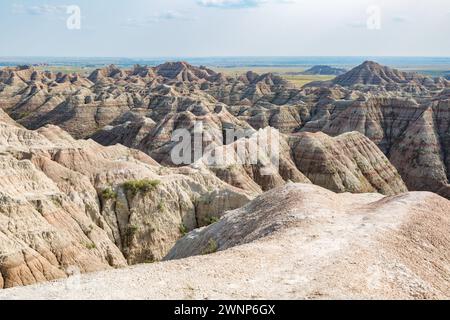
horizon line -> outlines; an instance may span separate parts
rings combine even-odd
[[[99,58],[122,59],[155,59],[176,58],[180,59],[185,58],[189,59],[202,58],[356,58],[367,57],[390,58],[450,58],[450,56],[420,55],[268,55],[266,56],[262,55],[258,56],[252,55],[227,55],[219,56],[215,55],[207,56],[208,55],[202,56],[203,55],[195,56],[176,56],[178,55],[170,56],[171,55],[163,56],[58,56],[34,55],[30,56],[22,55],[7,55],[3,56],[0,56],[0,59],[5,58]]]

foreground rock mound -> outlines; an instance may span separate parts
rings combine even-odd
[[[337,194],[313,185],[290,184],[266,193],[242,208],[228,213],[222,220],[208,227],[192,232],[178,242],[166,259],[176,259],[196,255],[188,258],[138,266],[128,269],[108,271],[82,276],[79,286],[67,291],[66,282],[62,281],[24,288],[9,289],[0,292],[0,298],[57,299],[286,299],[450,299],[450,201],[431,193],[418,192],[389,197],[376,194]]]
[[[253,248],[258,247],[261,261],[271,258],[264,256],[270,251],[283,250],[285,268],[270,267],[266,270],[268,274],[296,266],[290,275],[292,283],[300,284],[291,295],[299,297],[334,298],[346,297],[423,298],[441,298],[450,296],[449,268],[450,258],[450,201],[431,193],[409,193],[392,197],[385,197],[375,194],[354,195],[348,194],[336,194],[312,185],[291,184],[266,193],[244,207],[228,213],[216,224],[192,232],[178,242],[165,259],[177,259],[226,250],[216,257],[238,255],[245,250],[241,245],[250,243]]]

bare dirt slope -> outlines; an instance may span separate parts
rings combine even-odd
[[[336,194],[314,185],[300,184],[289,184],[266,193],[242,208],[230,212],[217,223],[205,228],[192,232],[179,241],[167,258],[177,258],[219,250],[212,254],[86,275],[82,276],[79,285],[74,279],[21,288],[8,289],[0,291],[0,299],[30,298],[37,299],[124,299],[186,298],[206,299],[229,298],[233,299],[250,298],[328,299],[333,298],[429,299],[450,298],[450,201],[428,192],[416,192],[390,197],[374,194]]]

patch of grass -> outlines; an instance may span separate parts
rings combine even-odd
[[[141,180],[134,180],[128,181],[123,184],[125,191],[130,192],[135,196],[139,193],[147,193],[152,191],[156,189],[160,182],[159,180],[154,180],[145,179]]]
[[[158,203],[157,208],[157,210],[161,212],[164,212],[166,209],[166,207],[163,201],[162,200]]]
[[[106,200],[117,199],[118,195],[115,191],[110,188],[107,188],[103,190],[101,194],[103,199]]]
[[[51,200],[55,206],[62,206],[62,199],[60,197],[56,196],[55,196],[51,198]]]
[[[97,248],[95,243],[86,243],[85,246],[88,250],[93,250]]]
[[[319,75],[282,75],[284,79],[285,79],[291,82],[296,85],[296,86],[301,87],[309,83],[317,81],[326,81],[331,80],[335,78],[335,76]]]
[[[215,68],[216,71],[224,73],[226,75],[235,77],[244,74],[250,70],[259,74],[270,73],[280,76],[294,84],[295,86],[300,87],[311,82],[318,81],[326,81],[336,78],[332,75],[305,75],[301,73],[306,69],[302,67],[231,67],[229,68]]]
[[[183,224],[182,223],[179,227],[179,230],[183,237],[184,236],[188,233],[188,228]]]
[[[144,260],[145,265],[146,264],[151,264],[156,262],[156,259],[153,257],[151,257]]]
[[[17,119],[19,120],[27,117],[32,114],[31,113],[30,111],[26,111],[21,113],[20,113]]]
[[[211,254],[217,252],[218,248],[218,244],[217,243],[214,239],[210,239],[205,249],[203,250],[202,254],[205,255]]]
[[[209,217],[205,219],[205,223],[206,225],[210,225],[216,223],[220,221],[220,218],[218,217]]]
[[[138,232],[139,228],[139,227],[134,225],[130,225],[129,227],[128,225],[127,231],[127,235],[128,237],[132,237]]]

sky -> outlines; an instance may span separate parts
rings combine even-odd
[[[201,57],[224,56],[450,56],[450,1],[446,0],[222,0],[71,0],[64,1],[47,0],[2,0],[0,4],[0,56],[103,57]]]

